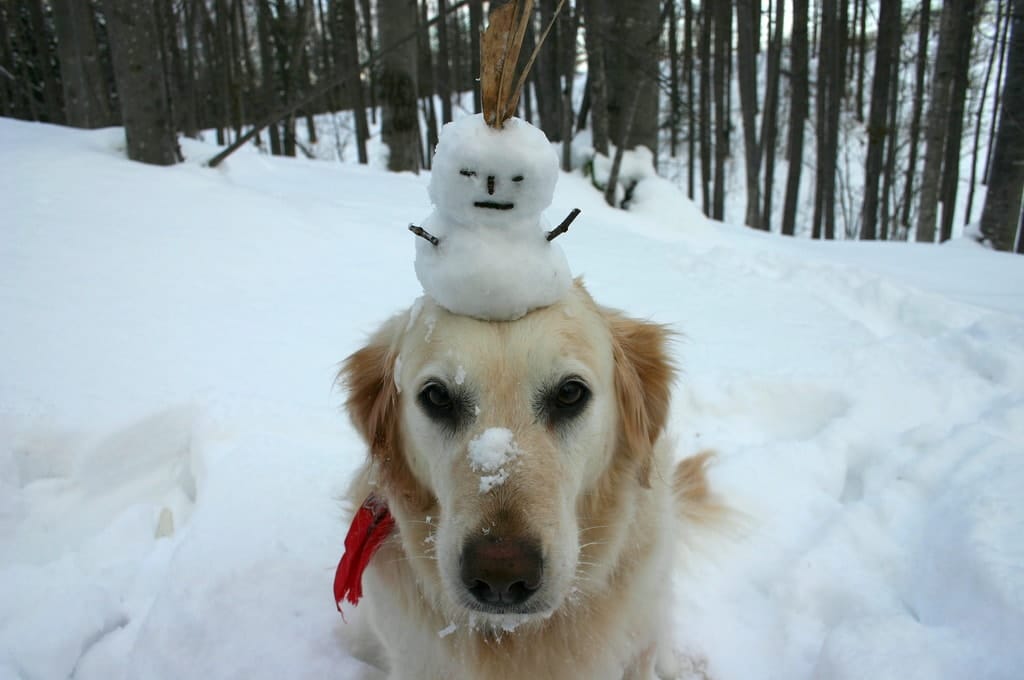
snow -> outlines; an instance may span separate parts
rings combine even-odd
[[[407,260],[410,216],[428,213],[426,178],[319,161],[275,159],[242,150],[216,171],[200,166],[216,149],[184,139],[187,164],[158,169],[125,161],[121,130],[78,131],[0,119],[0,566],[0,679],[358,678],[368,671],[340,643],[346,629],[332,603],[331,584],[351,510],[337,501],[366,452],[331,390],[338,363],[397,310],[413,305],[419,287]],[[671,641],[691,666],[718,680],[761,678],[1017,678],[1024,663],[1024,458],[1024,259],[967,244],[826,243],[768,235],[703,219],[688,201],[666,192],[628,212],[608,208],[586,177],[562,174],[547,217],[558,221],[574,206],[584,209],[564,243],[597,300],[672,326],[682,334],[674,349],[682,370],[671,413],[680,457],[708,447],[718,451],[711,482],[740,519],[685,551],[674,579]]]
[[[436,149],[428,190],[435,210],[419,225],[439,240],[436,245],[425,239],[416,238],[415,270],[425,292],[447,309],[455,313],[493,320],[513,320],[536,308],[550,305],[565,294],[571,282],[570,268],[560,245],[546,240],[548,225],[541,213],[550,205],[558,176],[558,160],[542,131],[517,118],[509,119],[500,131],[486,125],[481,114],[461,118],[444,126]]]
[[[508,478],[510,473],[506,467],[522,454],[514,439],[513,433],[506,428],[493,427],[487,429],[468,443],[468,456],[471,468],[474,472],[490,473],[480,475],[479,492],[483,494],[504,483]]]

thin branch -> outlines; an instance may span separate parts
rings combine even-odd
[[[581,212],[581,210],[575,207],[569,214],[558,226],[547,233],[546,238],[549,242],[556,238],[560,235],[567,232],[571,224]]]

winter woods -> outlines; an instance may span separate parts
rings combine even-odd
[[[636,0],[570,0],[556,16],[557,0],[538,0],[524,40],[524,60],[545,29],[551,28],[520,98],[517,113],[558,143],[561,168],[587,172],[613,205],[628,208],[634,174],[594,173],[596,153],[614,159],[618,150],[648,147],[658,173],[676,184],[710,216],[774,232],[819,238],[943,241],[963,233],[986,239],[998,249],[1024,251],[1019,235],[1024,174],[1024,85],[1024,0],[964,0],[897,2],[890,0]],[[327,157],[362,163],[380,161],[398,172],[430,168],[441,125],[479,110],[479,33],[492,3],[462,0],[0,0],[0,115],[87,128],[124,124],[131,158],[169,164],[178,160],[176,136],[206,134],[225,145],[245,138],[271,154]]]

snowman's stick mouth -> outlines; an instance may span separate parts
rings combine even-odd
[[[474,202],[474,207],[501,210],[510,210],[514,208],[514,203],[503,203],[487,201],[483,201],[479,202]]]

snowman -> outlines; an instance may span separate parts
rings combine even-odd
[[[565,255],[553,238],[567,229],[571,218],[552,231],[542,213],[551,203],[559,169],[557,156],[542,131],[518,118],[507,118],[500,129],[487,125],[482,113],[444,125],[436,150],[428,192],[435,209],[419,227],[409,227],[417,234],[415,271],[426,293],[452,313],[490,320],[515,320],[533,309],[549,305],[564,295],[573,280]]]

